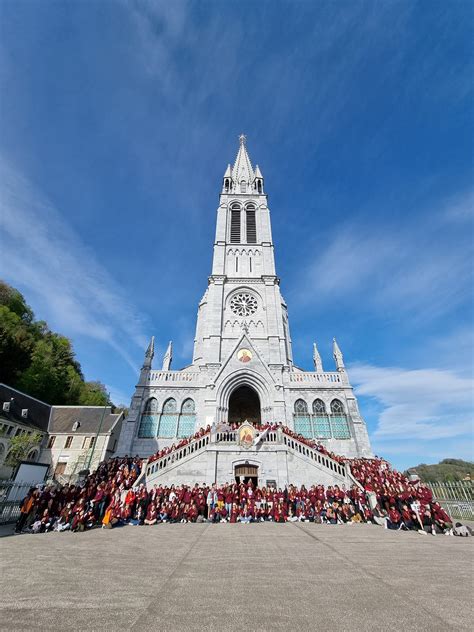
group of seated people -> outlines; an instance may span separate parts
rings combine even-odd
[[[21,502],[19,519],[16,525],[15,532],[20,533],[24,531],[36,533],[55,530],[60,531],[66,530],[79,531],[101,524],[106,511],[110,504],[119,502],[124,490],[131,488],[141,473],[141,459],[128,457],[123,458],[113,458],[105,462],[100,463],[96,471],[89,475],[82,484],[61,486],[49,485],[42,488],[32,487],[25,498]]]
[[[258,427],[259,432],[277,429],[342,463],[349,464],[354,484],[351,488],[317,485],[297,487],[290,485],[284,489],[255,486],[251,478],[221,485],[168,486],[156,485],[148,491],[145,485],[137,483],[143,464],[139,457],[114,458],[104,462],[80,484],[57,487],[32,488],[22,502],[16,532],[79,531],[100,526],[107,528],[123,524],[152,525],[160,523],[193,522],[245,523],[270,521],[277,522],[313,522],[327,524],[366,522],[382,525],[387,529],[416,530],[422,533],[453,533],[451,518],[433,498],[431,490],[417,480],[413,481],[390,467],[389,463],[379,457],[351,459],[331,453],[321,444],[301,436],[281,424],[265,424]],[[156,460],[211,432],[211,427],[207,426],[186,439],[155,454],[148,461]]]

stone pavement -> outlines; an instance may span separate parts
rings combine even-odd
[[[472,582],[474,538],[460,538],[388,531],[372,525],[264,524],[253,525],[208,524],[160,525],[153,527],[127,527],[76,534],[69,533],[4,537],[0,539],[0,631],[76,630],[80,631],[131,630],[185,631],[208,630],[324,630],[336,631],[368,630],[425,631],[473,629]]]

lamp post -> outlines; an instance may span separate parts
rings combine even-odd
[[[94,442],[88,461],[87,466],[85,469],[89,470],[91,465],[92,459],[95,449],[100,432],[102,428],[104,418],[107,407],[107,405],[105,405],[103,409],[102,414],[95,438]]]

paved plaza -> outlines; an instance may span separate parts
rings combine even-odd
[[[254,524],[208,524],[158,525],[154,527],[126,527],[75,534],[70,533],[0,537],[1,568],[0,583],[0,630],[6,630],[181,630],[342,630],[468,630],[472,624],[472,601],[473,539],[391,532],[372,525]]]

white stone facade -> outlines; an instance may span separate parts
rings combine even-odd
[[[270,215],[263,177],[258,167],[253,169],[246,148],[245,137],[241,137],[238,153],[233,168],[229,165],[225,173],[218,207],[212,271],[198,311],[192,363],[181,370],[170,370],[172,351],[169,345],[161,370],[152,369],[154,342],[150,343],[131,403],[129,415],[123,425],[117,453],[147,456],[201,427],[214,424],[245,421],[281,423],[319,441],[336,453],[351,456],[372,456],[367,430],[345,368],[340,349],[334,340],[335,372],[324,372],[316,345],[314,349],[315,372],[303,371],[294,365],[287,306],[280,292],[280,281],[276,274]],[[271,458],[276,459],[277,449]]]

